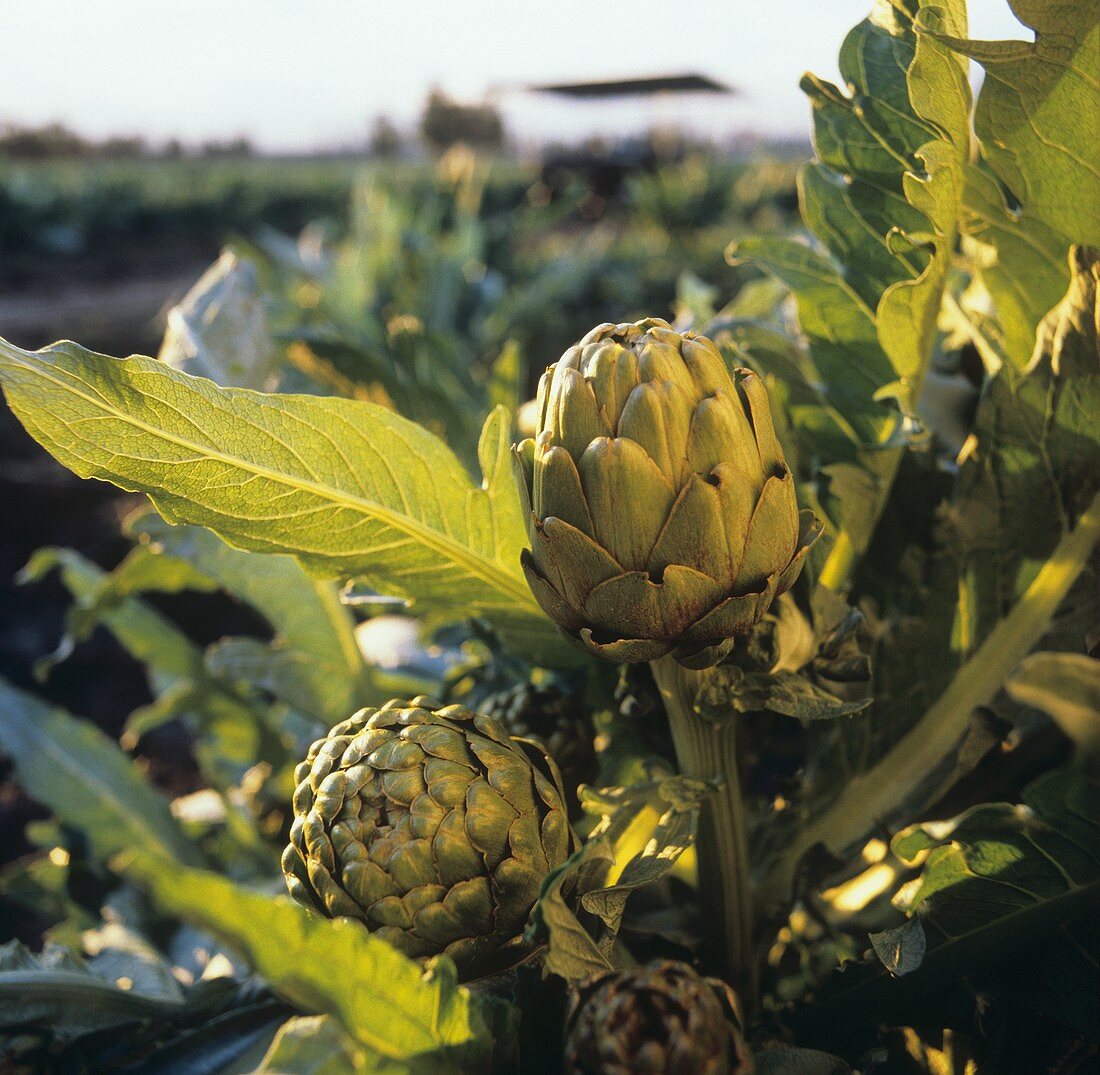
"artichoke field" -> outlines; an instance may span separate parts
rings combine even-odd
[[[1100,194],[1092,119],[1100,114],[1100,20],[1083,0],[1015,5],[1035,40],[987,43],[969,37],[964,0],[891,0],[853,28],[839,50],[840,86],[807,74],[815,150],[798,174],[799,217],[760,231],[787,196],[768,187],[783,166],[688,159],[629,183],[608,203],[456,149],[433,166],[371,173],[343,226],[236,244],[173,312],[160,357],[113,358],[67,341],[34,352],[0,339],[0,380],[8,407],[32,439],[72,474],[126,490],[125,554],[108,568],[73,548],[39,547],[17,576],[29,603],[64,589],[70,612],[54,636],[16,631],[28,659],[16,682],[0,677],[0,750],[12,770],[0,797],[0,826],[15,833],[0,873],[0,897],[12,923],[0,948],[0,1071],[19,1073],[668,1073],[695,1075],[1092,1071],[1100,1046],[1096,897],[1100,896]],[[84,718],[54,702],[103,652],[117,656]],[[132,673],[145,693],[111,724],[115,682]]]

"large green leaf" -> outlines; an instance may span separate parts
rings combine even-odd
[[[485,481],[475,486],[451,450],[426,430],[384,408],[358,401],[223,389],[145,358],[111,359],[67,342],[29,353],[0,340],[0,376],[11,408],[38,441],[79,476],[103,478],[129,490],[147,492],[167,521],[202,524],[241,549],[292,554],[321,576],[354,577],[375,591],[408,599],[416,610],[452,617],[483,615],[526,644],[553,644],[557,636],[531,596],[518,566],[524,532],[508,463],[509,422],[502,409],[488,418],[478,450]]]
[[[1078,520],[1076,527],[1063,538],[1014,607],[994,629],[961,668],[932,706],[872,764],[848,777],[838,796],[826,807],[820,808],[802,829],[790,837],[759,888],[763,903],[787,898],[801,857],[819,842],[839,856],[863,836],[896,815],[958,747],[968,727],[971,713],[978,707],[987,704],[1004,685],[1014,670],[1042,636],[1053,616],[1100,541],[1100,493]]]
[[[1086,612],[1056,623],[1055,614],[1100,539],[1100,370],[1096,324],[1100,258],[1080,248],[1072,254],[1073,277],[1067,296],[1042,322],[1033,359],[1024,375],[1006,364],[987,386],[960,469],[955,497],[943,514],[950,561],[934,581],[940,586],[958,585],[940,615],[929,615],[879,653],[876,669],[876,706],[870,726],[846,725],[833,740],[825,768],[832,778],[823,790],[832,805],[816,803],[803,831],[779,840],[779,858],[765,887],[767,899],[787,890],[797,858],[819,839],[837,854],[884,820],[897,816],[948,760],[957,759],[975,707],[989,704],[1034,645],[1082,650],[1090,623]],[[1056,638],[1044,637],[1054,623]]]
[[[457,984],[453,966],[446,959],[438,961],[428,972],[350,919],[331,920],[316,916],[284,897],[271,897],[239,886],[210,872],[179,868],[150,854],[137,854],[120,865],[124,873],[147,890],[158,907],[206,929],[241,951],[281,996],[305,1010],[333,1015],[356,1041],[385,1057],[400,1060],[423,1056],[438,1060],[438,1071],[486,1070],[491,1041],[468,991]]]
[[[1035,41],[974,41],[930,20],[925,13],[918,17],[918,29],[984,66],[985,77],[975,110],[974,125],[985,158],[1018,203],[1062,238],[1063,244],[1078,243],[1100,246],[1100,164],[1095,151],[1100,138],[1100,21],[1092,0],[1009,0],[1019,20],[1035,31]]]
[[[932,355],[938,314],[956,239],[969,147],[970,96],[965,64],[936,39],[916,36],[913,22],[918,16],[953,34],[965,33],[965,10],[961,0],[933,6],[935,0],[902,0],[880,5],[847,36],[840,53],[840,70],[849,92],[809,75],[802,82],[813,104],[817,160],[805,167],[799,181],[803,221],[825,248],[819,251],[792,240],[766,238],[742,241],[730,249],[738,260],[752,260],[787,285],[797,297],[800,326],[808,341],[815,374],[830,414],[804,409],[791,417],[811,448],[828,428],[832,445],[841,432],[841,455],[815,459],[829,487],[822,503],[834,541],[820,581],[833,588],[842,588],[868,545],[895,476],[906,437],[905,416],[915,408]],[[887,404],[886,397],[896,397],[902,411]]]
[[[1012,7],[1023,23],[1035,30],[1035,41],[973,41],[943,33],[941,28],[918,19],[917,29],[983,64],[985,76],[975,111],[975,127],[985,161],[968,168],[962,225],[973,268],[992,302],[995,319],[990,319],[981,293],[966,303],[968,316],[977,328],[976,342],[991,344],[994,357],[1022,369],[1027,363],[1038,323],[1066,287],[1065,252],[1071,244],[1100,244],[1100,175],[1095,148],[1100,140],[1100,22],[1092,0],[1023,0]]]
[[[960,609],[956,631],[959,651],[968,653],[989,633],[1033,579],[1047,556],[1100,486],[1100,340],[1097,317],[1100,312],[1100,252],[1077,247],[1069,254],[1070,280],[1064,298],[1041,321],[1030,363],[1023,372],[1007,364],[988,383],[975,419],[972,437],[963,455],[955,498],[947,517],[960,568]]]
[[[51,809],[60,819],[86,835],[96,856],[101,859],[128,848],[152,849],[178,863],[194,864],[202,861],[197,849],[183,834],[170,813],[168,801],[153,789],[118,746],[90,723],[81,721],[0,679],[0,749],[13,760],[18,780],[31,796]]]
[[[894,902],[911,917],[904,925],[871,937],[878,960],[849,968],[820,990],[815,1003],[795,1018],[796,1026],[813,1041],[832,1040],[841,1022],[849,1032],[859,1027],[914,1018],[919,1002],[944,1001],[966,980],[981,975],[983,992],[1007,984],[1014,994],[1028,988],[1043,1011],[1094,1035],[1097,1009],[1095,930],[1090,927],[1100,889],[1100,825],[1097,821],[1098,787],[1079,772],[1062,771],[1047,774],[1025,789],[1022,804],[983,804],[950,821],[925,822],[902,830],[891,843],[901,862],[922,868],[918,877],[900,889]],[[1024,982],[1020,980],[1037,947],[1041,949],[1041,963],[1057,967],[1066,980]]]

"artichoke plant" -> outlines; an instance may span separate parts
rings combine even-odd
[[[543,878],[569,855],[571,837],[561,790],[521,745],[510,738],[499,721],[457,705],[444,706],[422,697],[362,710],[315,742],[295,773],[294,820],[281,864],[293,897],[324,915],[353,917],[413,958],[448,954],[466,980],[511,966],[527,955],[521,935]]]
[[[651,661],[670,654],[687,667],[703,668],[722,660],[736,636],[749,630],[797,577],[820,527],[812,512],[798,510],[793,479],[775,435],[766,390],[750,369],[729,370],[715,345],[702,335],[675,332],[665,321],[650,319],[631,324],[602,325],[594,329],[543,374],[537,397],[537,434],[514,449],[531,549],[523,554],[523,570],[539,604],[567,633],[599,655],[615,661]]]
[[[664,960],[638,969],[607,973],[590,980],[573,993],[566,1029],[566,1069],[572,1075],[746,1075],[753,1071],[752,1059],[742,1035],[738,1001],[728,986],[718,980],[702,977],[686,963]]]

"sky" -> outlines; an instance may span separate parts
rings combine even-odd
[[[0,122],[28,124],[62,121],[93,138],[122,133],[195,142],[245,135],[266,151],[294,151],[363,142],[374,116],[385,114],[409,130],[433,84],[456,98],[475,100],[490,92],[502,109],[511,134],[522,143],[673,123],[710,136],[749,132],[777,138],[809,135],[811,114],[797,83],[806,69],[836,80],[836,53],[847,30],[867,14],[871,0],[456,0],[94,0],[0,0]],[[688,108],[670,104],[572,105],[513,92],[518,85],[699,72],[738,88],[736,97],[694,98]],[[1031,37],[1014,19],[1005,0],[970,0],[971,35],[978,37]]]

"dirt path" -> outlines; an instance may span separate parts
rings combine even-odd
[[[74,339],[85,345],[111,354],[124,355],[136,351],[155,353],[163,327],[166,310],[183,295],[206,267],[203,261],[170,272],[102,280],[88,279],[59,279],[54,286],[36,286],[33,292],[20,290],[0,291],[0,335],[23,347],[36,348],[62,338]]]

